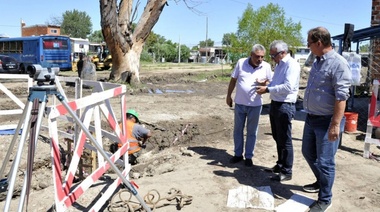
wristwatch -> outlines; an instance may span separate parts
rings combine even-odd
[[[269,91],[268,87],[266,87],[265,92],[268,93],[269,93]]]

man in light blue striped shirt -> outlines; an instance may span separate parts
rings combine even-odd
[[[277,149],[277,154],[278,158],[275,166],[266,170],[279,174],[271,178],[274,180],[279,181],[286,181],[292,179],[292,171],[294,154],[292,140],[292,120],[294,117],[296,110],[295,105],[297,98],[299,89],[300,65],[295,59],[290,56],[288,46],[284,41],[276,40],[270,44],[270,55],[272,59],[276,64],[272,81],[266,86],[262,86],[258,88],[257,92],[261,94],[270,93],[271,102],[269,115],[271,124],[272,136],[276,143]]]
[[[302,187],[306,192],[318,192],[318,200],[311,207],[310,212],[322,212],[327,210],[331,205],[332,193],[332,189],[335,177],[335,155],[339,145],[339,137],[343,131],[345,122],[344,113],[347,99],[349,98],[349,89],[351,85],[351,71],[347,62],[344,58],[333,50],[332,46],[330,33],[324,27],[319,27],[309,30],[307,40],[308,46],[313,54],[316,55],[316,60],[312,66],[304,96],[303,106],[307,114],[305,122],[302,143],[302,153],[316,178],[316,182]]]

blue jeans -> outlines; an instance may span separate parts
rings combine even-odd
[[[234,152],[235,156],[243,156],[244,136],[245,123],[247,127],[247,132],[245,146],[245,153],[244,155],[246,159],[251,159],[254,154],[254,150],[258,129],[259,118],[262,110],[262,106],[247,106],[243,105],[235,104],[234,121],[234,131],[233,135],[234,139]]]
[[[328,130],[331,120],[332,116],[313,116],[307,115],[305,122],[302,143],[302,153],[310,167],[320,185],[320,188],[318,196],[318,200],[327,203],[331,202],[332,194],[332,189],[335,177],[335,155],[337,151],[339,144],[340,138],[335,141],[328,141]],[[345,121],[345,117],[343,117],[340,127],[340,135],[341,137],[344,129]]]
[[[281,167],[281,173],[288,175],[292,175],[292,169],[293,165],[294,155],[292,140],[292,120],[294,117],[296,109],[294,103],[289,103],[272,101],[269,115],[270,119],[271,129],[273,138],[276,143],[278,160],[276,162],[279,167]]]

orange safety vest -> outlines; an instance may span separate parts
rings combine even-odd
[[[129,155],[137,152],[141,150],[141,148],[138,141],[133,135],[132,131],[135,124],[133,121],[129,120],[127,120],[126,123],[126,128],[125,133],[126,131],[127,141],[129,142],[129,146],[128,153]],[[123,144],[121,143],[119,143],[118,145],[119,149]],[[120,127],[122,127],[122,124],[120,124]]]

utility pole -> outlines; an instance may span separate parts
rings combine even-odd
[[[206,47],[205,45],[206,53],[206,64],[208,60],[208,16],[206,16],[206,38],[205,43]]]
[[[181,59],[181,48],[180,37],[179,35],[179,39],[178,52],[178,63],[180,63]]]

